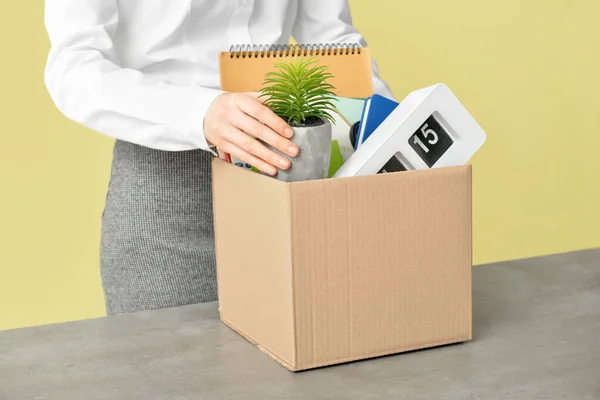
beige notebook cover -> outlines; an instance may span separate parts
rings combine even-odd
[[[220,53],[219,58],[221,89],[230,92],[256,92],[260,90],[264,77],[267,72],[276,70],[276,64],[300,58],[314,57],[322,65],[328,65],[328,71],[334,75],[328,82],[335,87],[334,93],[339,97],[358,98],[365,98],[373,95],[372,70],[370,53],[368,48],[354,45],[337,45],[315,45],[253,46],[237,46],[229,51]]]

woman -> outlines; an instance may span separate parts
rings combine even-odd
[[[219,89],[218,54],[236,44],[287,44],[291,35],[300,43],[366,43],[353,26],[346,0],[126,0],[46,0],[45,22],[52,45],[45,74],[47,88],[58,109],[67,117],[91,129],[115,139],[111,176],[102,222],[100,262],[108,315],[217,300],[212,212],[210,162],[215,146],[272,175],[280,168],[289,169],[289,161],[266,148],[255,139],[262,139],[293,158],[299,151],[290,141],[292,129],[259,101],[255,93],[225,93]],[[390,96],[388,86],[380,79],[373,61],[375,92]]]

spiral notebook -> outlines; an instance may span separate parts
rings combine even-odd
[[[368,47],[362,47],[357,44],[329,44],[295,45],[242,45],[232,46],[229,51],[220,53],[219,62],[221,85],[222,90],[232,92],[256,92],[260,90],[265,74],[276,69],[276,64],[299,58],[313,57],[322,65],[328,66],[328,70],[333,76],[328,82],[336,88],[332,91],[339,97],[356,98],[366,98],[373,94],[372,72],[371,57]]]

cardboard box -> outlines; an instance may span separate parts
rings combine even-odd
[[[295,371],[470,340],[472,336],[471,276],[472,260],[471,217],[471,166],[463,166],[345,178],[287,183],[243,169],[215,158],[213,165],[214,217],[220,309],[222,321],[253,343],[261,350],[290,370]]]

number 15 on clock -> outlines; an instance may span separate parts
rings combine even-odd
[[[430,115],[424,123],[420,126],[418,130],[411,135],[408,140],[410,146],[427,165],[430,169],[452,145],[453,141],[451,137],[442,127],[438,122],[434,115]]]

